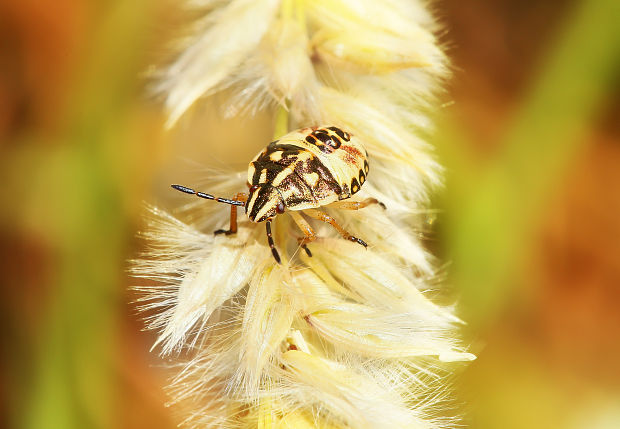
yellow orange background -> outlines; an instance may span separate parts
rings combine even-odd
[[[442,37],[455,66],[443,107],[437,116],[438,131],[433,143],[446,170],[446,188],[435,197],[434,206],[440,208],[427,244],[448,262],[446,287],[459,299],[458,313],[469,322],[463,334],[478,358],[453,378],[458,406],[471,428],[620,428],[620,48],[619,1],[611,0],[524,2],[515,0],[452,2],[445,0],[433,4],[447,31]],[[127,259],[136,256],[144,200],[170,209],[183,200],[167,187],[172,182],[195,184],[205,179],[204,165],[242,167],[271,137],[274,119],[271,111],[254,118],[223,119],[217,101],[195,108],[175,131],[164,132],[162,106],[147,93],[149,67],[170,58],[169,44],[186,17],[166,1],[26,0],[0,3],[0,261],[1,305],[0,426],[25,429],[66,428],[173,429],[178,419],[164,406],[167,372],[157,356],[148,352],[154,335],[143,331],[128,286],[137,282],[126,275]]]

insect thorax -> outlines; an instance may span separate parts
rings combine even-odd
[[[268,194],[277,199],[267,188],[271,186],[277,191],[287,209],[298,210],[314,208],[347,198],[358,192],[365,181],[368,170],[367,153],[357,138],[336,127],[318,127],[301,129],[288,134],[278,140],[271,143],[253,159],[248,168],[248,182],[257,192],[251,192],[248,202],[248,215],[252,209],[256,214],[260,205],[274,205],[276,201],[269,201]],[[258,195],[260,189],[262,197]]]

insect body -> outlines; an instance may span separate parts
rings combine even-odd
[[[366,247],[365,242],[349,234],[330,216],[317,209],[327,204],[346,209],[358,209],[374,203],[382,204],[372,198],[359,202],[342,201],[357,193],[365,182],[369,169],[367,154],[360,141],[354,136],[334,126],[306,128],[294,131],[271,143],[257,155],[249,165],[248,174],[249,194],[239,193],[230,200],[195,191],[180,185],[171,185],[177,190],[231,205],[230,230],[219,230],[215,233],[236,233],[236,206],[244,206],[248,218],[253,222],[266,222],[268,241],[275,259],[280,262],[279,254],[275,248],[271,234],[271,223],[274,217],[288,211],[305,235],[299,242],[307,253],[311,256],[306,244],[316,239],[313,229],[299,212],[328,223],[335,227],[342,236]]]

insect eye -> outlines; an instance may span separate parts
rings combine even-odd
[[[250,187],[249,192],[252,193],[258,189],[259,187],[259,185],[254,185]]]
[[[280,201],[276,207],[276,211],[279,215],[280,214],[284,213],[285,209],[285,207],[282,201]]]

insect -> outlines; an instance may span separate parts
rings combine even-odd
[[[372,197],[359,202],[345,201],[361,190],[369,171],[368,154],[357,137],[334,126],[322,126],[296,130],[269,144],[250,162],[248,170],[249,193],[238,193],[231,199],[217,197],[180,185],[170,185],[176,190],[199,197],[231,205],[230,225],[228,230],[220,229],[215,234],[234,234],[237,230],[237,206],[243,206],[248,217],[253,222],[265,222],[268,243],[276,262],[281,263],[279,254],[274,244],[270,225],[276,216],[288,212],[305,235],[297,240],[309,256],[313,256],[306,245],[317,238],[313,229],[300,212],[310,217],[330,224],[346,239],[367,247],[364,241],[351,235],[335,221],[333,217],[318,209],[329,204],[333,207],[352,210],[357,210],[372,204],[378,204],[385,209],[384,205]]]

